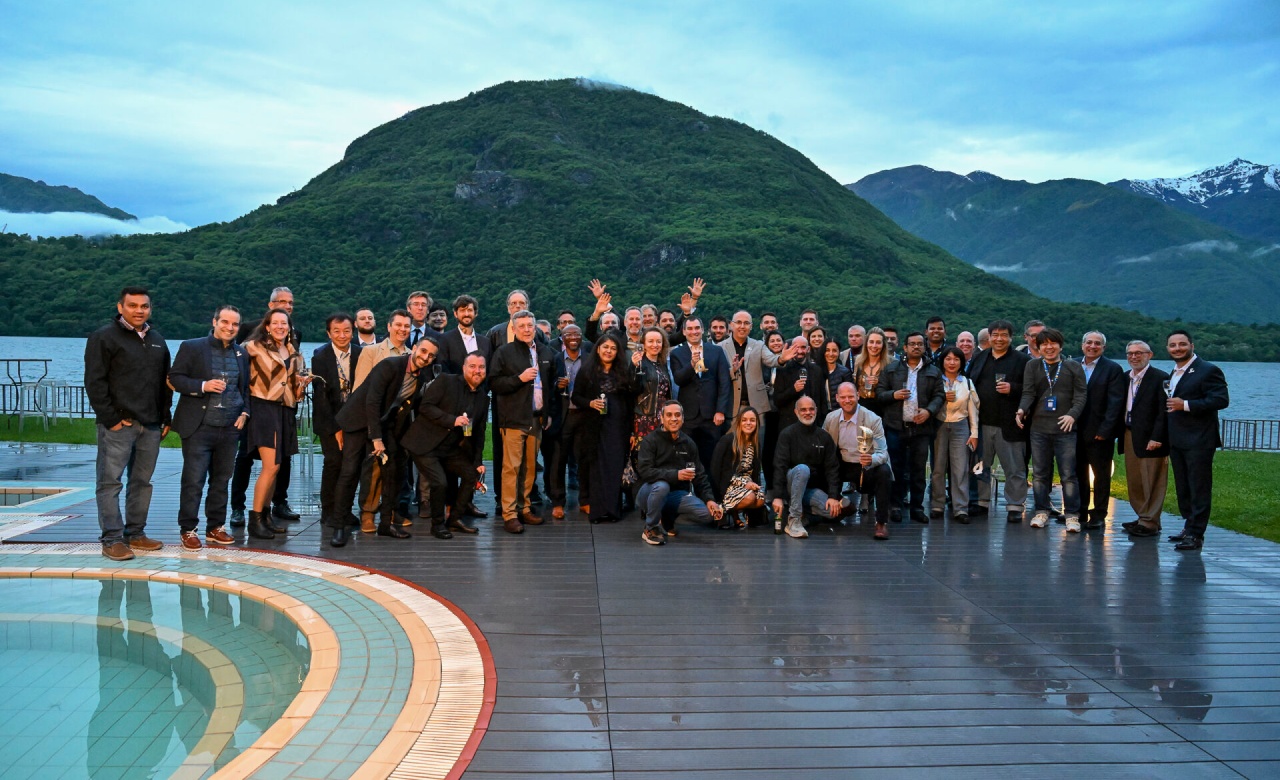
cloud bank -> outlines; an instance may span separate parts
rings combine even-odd
[[[75,235],[87,237],[106,235],[125,235],[181,232],[190,229],[189,225],[161,216],[144,217],[127,221],[114,219],[104,215],[78,212],[29,213],[15,213],[0,211],[0,227],[5,233],[25,234],[35,237],[61,237]]]

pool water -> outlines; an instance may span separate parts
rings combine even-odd
[[[310,648],[297,626],[272,607],[231,593],[151,581],[41,578],[0,578],[0,774],[5,778],[166,778],[181,769],[184,776],[207,776],[247,748],[282,715],[299,690],[310,661]]]

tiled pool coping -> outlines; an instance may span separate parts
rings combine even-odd
[[[105,560],[98,544],[0,545],[0,576],[144,579],[223,590],[272,605],[290,618],[307,637],[312,651],[310,671],[284,716],[250,747],[212,776],[224,780],[259,774],[274,777],[349,777],[367,780],[459,777],[474,755],[492,712],[496,691],[495,663],[478,628],[452,604],[410,583],[370,569],[305,556],[240,549],[206,549],[195,553],[169,547],[119,564]],[[173,777],[198,777],[203,773],[190,766]]]

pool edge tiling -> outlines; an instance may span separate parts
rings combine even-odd
[[[155,580],[231,592],[277,607],[307,636],[312,652],[310,670],[299,693],[282,716],[253,745],[211,776],[220,780],[249,777],[269,765],[274,776],[339,777],[409,780],[461,777],[484,735],[496,698],[495,666],[486,641],[474,623],[456,606],[425,589],[376,570],[302,555],[233,549],[206,549],[194,553],[171,547],[118,564],[102,559],[98,544],[6,544],[0,547],[0,577],[47,577]],[[319,754],[318,747],[343,744],[352,743],[347,760]],[[200,777],[190,766],[172,777]]]

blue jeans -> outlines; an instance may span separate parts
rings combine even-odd
[[[800,463],[787,471],[788,494],[790,498],[788,506],[788,520],[801,520],[807,506],[810,514],[829,519],[832,515],[827,511],[826,504],[829,497],[825,490],[807,488],[811,472],[809,466]]]
[[[646,529],[656,528],[665,520],[673,521],[680,516],[684,516],[701,523],[710,523],[712,518],[706,504],[686,490],[672,490],[670,484],[663,479],[655,482],[643,484],[637,492],[636,503],[641,510]]]
[[[107,544],[124,541],[128,537],[144,535],[152,492],[151,480],[155,467],[161,440],[161,426],[145,426],[135,423],[113,432],[101,424],[97,424],[96,499],[102,543]],[[120,513],[119,496],[123,488],[122,476],[128,472],[124,518]]]
[[[1029,434],[1033,467],[1034,508],[1036,512],[1050,512],[1052,508],[1050,497],[1053,479],[1053,466],[1056,459],[1062,490],[1064,514],[1079,517],[1080,499],[1076,470],[1076,432],[1050,434],[1033,431]]]
[[[202,424],[195,432],[182,440],[183,465],[178,520],[182,532],[195,531],[198,526],[199,506],[207,475],[208,481],[208,493],[205,505],[206,531],[224,526],[226,520],[229,482],[234,470],[240,431],[233,426],[215,427]]]

